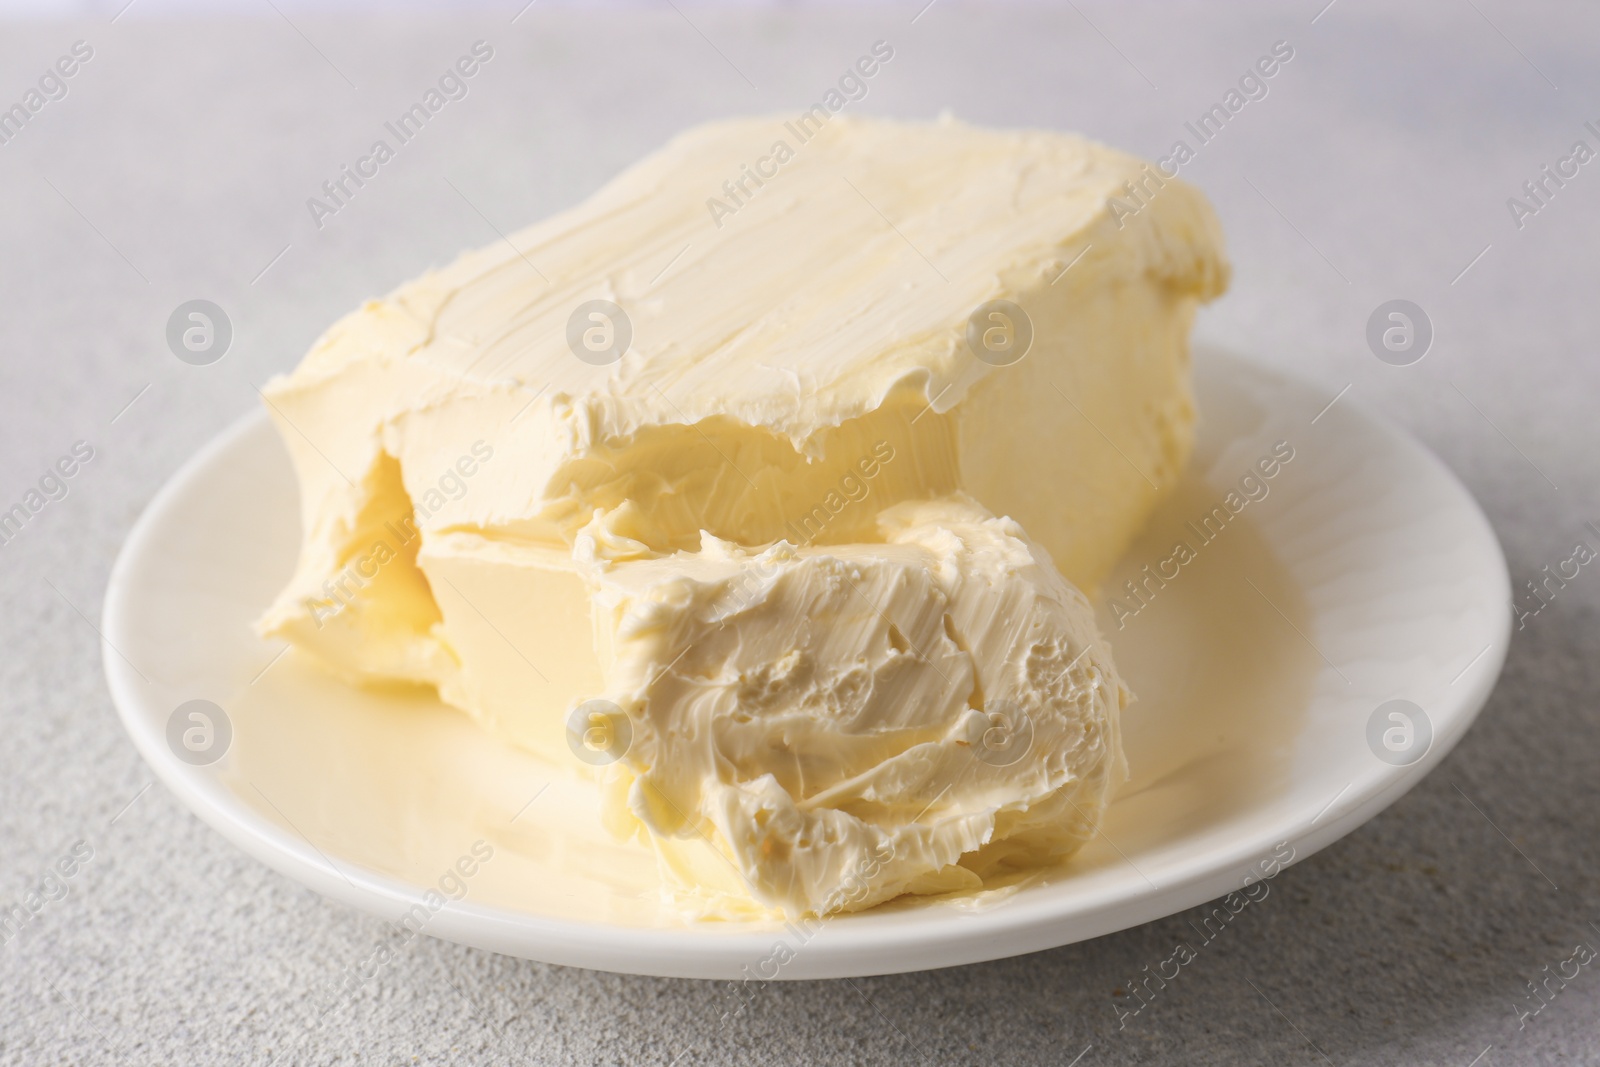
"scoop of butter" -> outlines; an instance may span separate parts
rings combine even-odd
[[[498,735],[569,764],[568,716],[591,700],[614,702],[633,737],[607,774],[618,830],[642,833],[678,880],[695,880],[672,841],[695,840],[732,865],[734,888],[766,906],[819,914],[964,884],[999,863],[1062,856],[1092,831],[1120,760],[1115,716],[1126,698],[1081,593],[1102,578],[1182,468],[1193,436],[1186,342],[1195,307],[1227,284],[1217,223],[1199,193],[1137,160],[1073,136],[834,117],[797,128],[781,119],[728,121],[691,129],[574,208],[426,275],[335,323],[293,372],[263,390],[299,474],[304,538],[296,573],[260,623],[353,680],[427,683]],[[1014,718],[1034,731],[1016,760],[994,756],[995,738],[1015,738]]]
[[[879,515],[881,543],[746,551],[708,536],[701,551],[616,567],[597,581],[596,616],[609,635],[608,696],[628,718],[626,805],[653,835],[705,838],[729,858],[757,898],[792,915],[870,906],[913,889],[973,887],[995,865],[1042,864],[1081,845],[1120,771],[1119,714],[1128,699],[1085,597],[1061,577],[1015,523],[960,498],[898,505]]]

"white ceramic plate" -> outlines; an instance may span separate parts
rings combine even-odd
[[[1508,646],[1510,587],[1504,560],[1488,523],[1460,482],[1421,445],[1342,398],[1234,358],[1206,351],[1196,356],[1201,440],[1185,481],[1125,560],[1107,596],[1149,564],[1169,575],[1145,599],[1101,610],[1120,666],[1139,698],[1124,720],[1131,779],[1109,810],[1103,834],[1063,867],[976,899],[910,901],[805,927],[674,921],[644,885],[652,870],[592,826],[579,779],[499,746],[426,694],[356,692],[254,635],[249,625],[288,576],[297,547],[297,494],[288,461],[265,417],[250,416],[204,449],[160,492],[131,533],[112,574],[104,611],[106,677],[126,728],[155,773],[199,816],[251,855],[324,894],[394,921],[439,883],[466,896],[425,912],[427,933],[500,952],[562,964],[663,976],[816,978],[876,974],[969,963],[1048,948],[1136,925],[1208,901],[1313,853],[1362,824],[1414,786],[1463,735],[1490,692]],[[217,763],[195,767],[167,739],[175,708],[199,698],[224,708],[231,738]],[[1283,441],[1294,454],[1272,477],[1244,485],[1255,497],[1208,542],[1193,527]],[[494,857],[460,880],[444,874],[479,839]],[[1188,540],[1194,558],[1172,563],[1178,540]]]

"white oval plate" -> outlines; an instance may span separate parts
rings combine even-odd
[[[1218,352],[1195,359],[1202,432],[1189,473],[1104,592],[1109,597],[1135,576],[1144,581],[1143,604],[1124,594],[1101,609],[1119,664],[1139,699],[1124,719],[1131,778],[1109,810],[1102,834],[1065,866],[975,899],[915,900],[803,926],[678,921],[661,905],[644,852],[608,841],[585,808],[584,783],[492,741],[427,694],[357,692],[254,635],[250,625],[291,571],[298,542],[297,493],[287,458],[265,417],[245,418],[179,470],[135,525],[112,573],[104,609],[105,671],[124,724],[144,758],[190,809],[249,854],[323,894],[394,921],[436,887],[459,899],[422,909],[427,933],[495,951],[560,964],[662,976],[807,979],[888,973],[976,962],[1049,948],[1144,923],[1237,890],[1351,832],[1414,786],[1460,739],[1489,695],[1510,639],[1510,586],[1504,559],[1486,519],[1457,479],[1421,445],[1344,399]],[[224,759],[200,768],[178,758],[166,737],[176,707],[198,697],[225,708],[233,738]],[[1281,441],[1294,455],[1269,478],[1240,484]],[[494,856],[461,878],[446,874],[478,842]],[[1422,708],[1425,724],[1374,712],[1396,698]],[[1178,541],[1188,542],[1194,558],[1175,563]]]

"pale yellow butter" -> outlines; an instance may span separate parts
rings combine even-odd
[[[576,207],[412,282],[340,321],[265,395],[300,475],[305,536],[297,572],[261,623],[354,680],[427,683],[499,735],[569,763],[564,722],[573,705],[601,696],[623,705],[638,734],[611,774],[619,830],[638,829],[660,848],[671,882],[696,881],[675,840],[722,853],[739,875],[725,891],[793,912],[864,906],[903,891],[937,891],[979,876],[994,855],[1039,861],[1066,853],[1092,829],[1120,756],[1115,724],[1123,693],[1082,596],[1058,576],[1092,589],[1179,474],[1192,438],[1187,339],[1194,309],[1227,283],[1217,224],[1200,194],[1116,152],[1068,135],[834,117],[727,218],[706,210],[728,174],[787,134],[781,119],[722,122],[690,130]],[[843,679],[883,652],[890,631],[814,590],[839,568],[860,576],[889,619],[902,611],[920,636],[875,697],[852,712],[790,692],[788,741],[805,749],[805,782],[783,777],[796,755],[758,727],[730,732],[720,760],[672,741],[674,728],[724,729],[757,674],[782,691],[804,669]],[[905,771],[928,744],[945,770],[995,710],[955,680],[999,673],[1009,694],[1061,728],[1034,735],[1030,757],[1002,768],[981,760],[960,791]],[[749,615],[691,640],[697,610],[661,601],[688,631],[651,636],[638,614],[668,589],[723,590],[755,573],[776,582]],[[1020,306],[1032,331],[1031,349],[1011,366],[978,359],[967,337],[974,311],[997,299]],[[595,298],[621,306],[632,334],[621,360],[595,367],[568,346],[568,318]],[[718,707],[673,689],[682,664],[652,680],[667,651],[720,664]],[[1033,670],[1015,626],[1035,617],[1049,649],[1086,655],[1064,679]],[[1117,222],[1105,202],[1140,181],[1146,206]],[[898,797],[886,807],[849,794],[850,782]],[[814,646],[798,615],[814,618],[834,636]],[[943,624],[969,616],[990,642]],[[879,737],[871,722],[917,722]],[[652,795],[682,809],[669,819]]]

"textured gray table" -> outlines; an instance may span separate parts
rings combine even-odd
[[[1505,202],[1580,139],[1600,148],[1600,21],[1595,14],[1478,0],[1414,4],[1397,16],[1363,0],[1211,10],[1211,5],[983,10],[944,0],[914,19],[923,0],[831,13],[533,9],[337,21],[264,5],[228,22],[186,22],[146,0],[121,18],[5,26],[0,38],[0,106],[10,106],[81,38],[94,54],[0,151],[0,509],[19,501],[80,440],[94,455],[0,552],[0,900],[17,900],[81,839],[94,854],[0,955],[0,1059],[7,1063],[265,1062],[303,1038],[322,986],[382,935],[379,921],[326,902],[231,848],[151,780],[117,723],[101,678],[95,623],[112,557],[137,513],[184,458],[256,402],[254,385],[290,365],[333,317],[435,262],[574,201],[683,125],[727,113],[801,109],[880,37],[896,48],[860,110],[1076,129],[1156,157],[1280,39],[1294,57],[1184,170],[1212,196],[1230,232],[1237,284],[1199,331],[1385,411],[1434,447],[1485,503],[1520,585],[1600,526],[1594,303],[1600,164],[1582,167],[1518,226]],[[301,1062],[1056,1062],[1513,1064],[1600,1062],[1600,966],[1583,966],[1546,1009],[1518,1024],[1525,986],[1600,937],[1599,647],[1600,574],[1588,567],[1515,637],[1506,671],[1477,728],[1426,783],[1357,833],[1281,875],[1273,894],[1121,1032],[1113,992],[1182,937],[1183,915],[1059,951],[936,973],[768,987],[736,1025],[718,1028],[725,993],[709,983],[631,978],[541,966],[424,938],[296,1055]],[[469,88],[319,230],[304,203],[479,37],[496,50]],[[1427,359],[1400,369],[1374,359],[1363,337],[1369,313],[1397,296],[1422,304],[1438,333]],[[163,327],[175,306],[198,296],[226,307],[236,338],[221,363],[192,368],[167,351]]]

